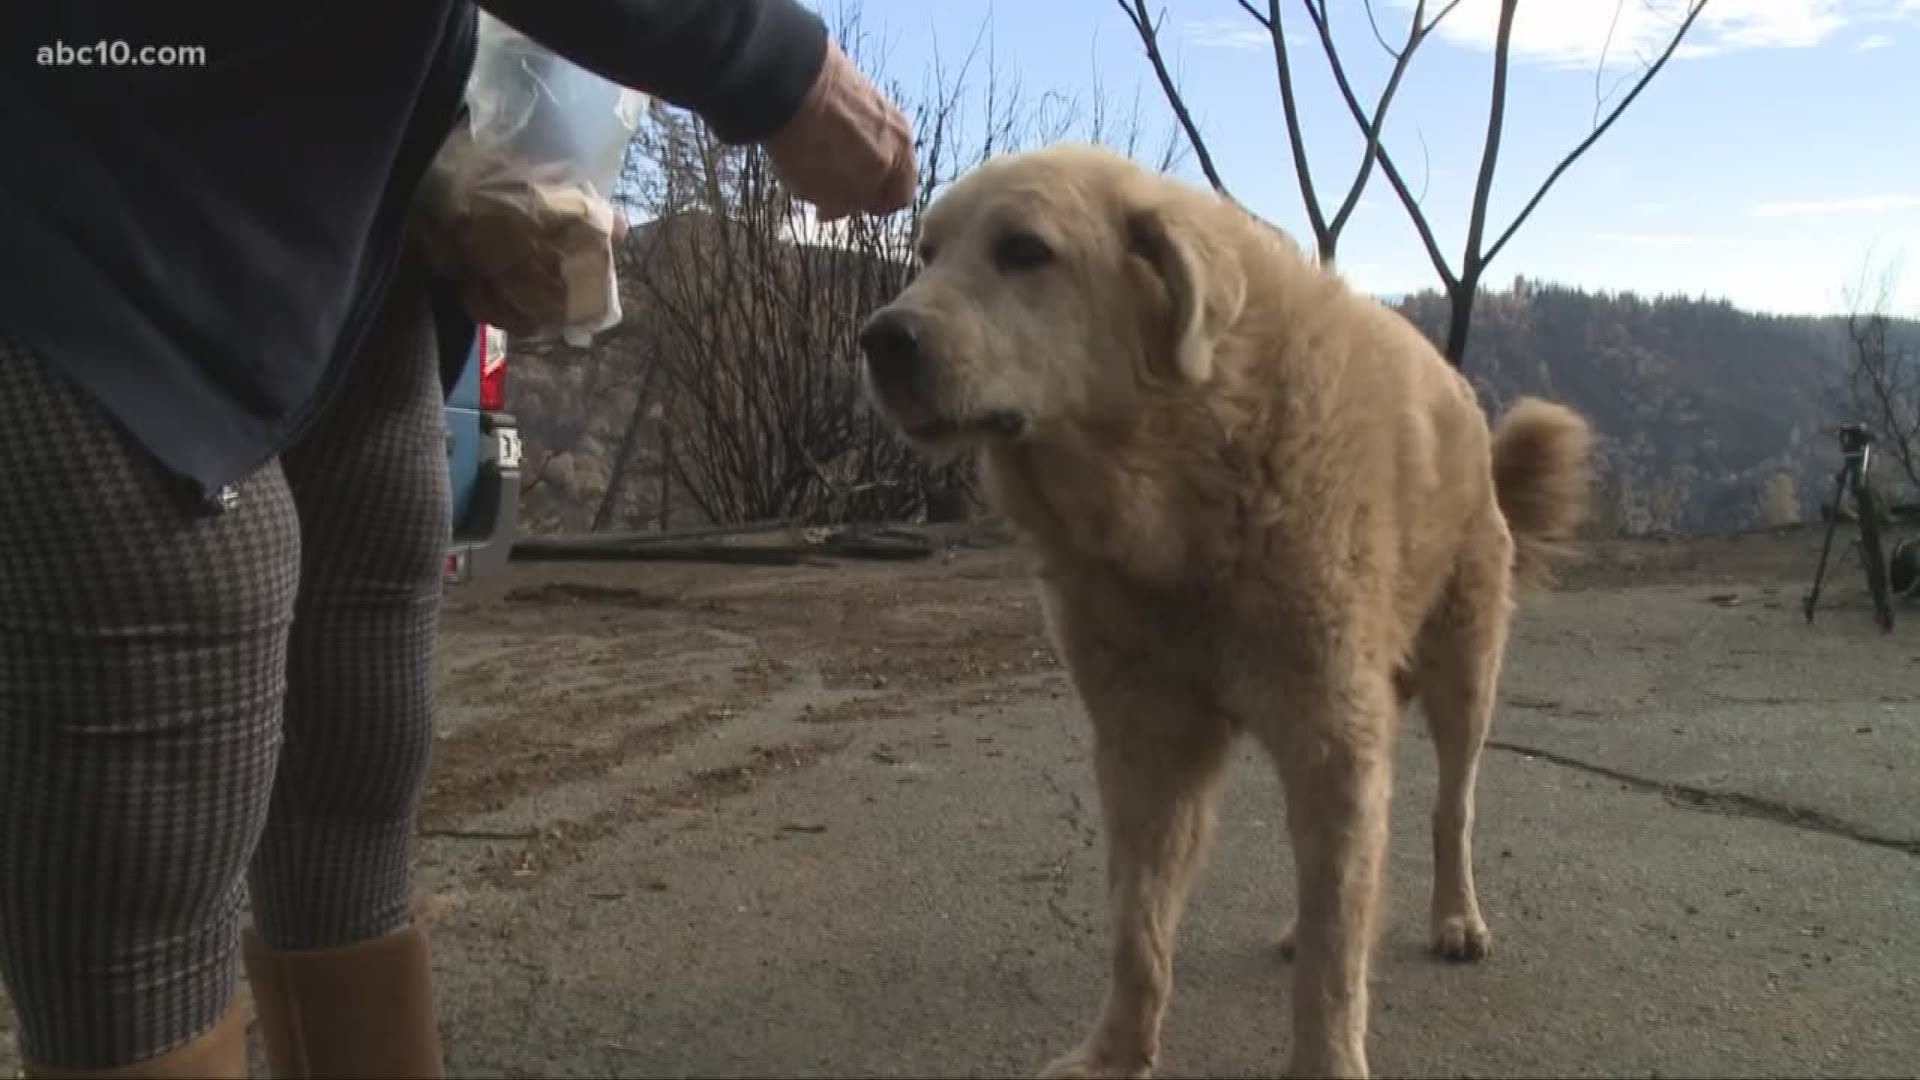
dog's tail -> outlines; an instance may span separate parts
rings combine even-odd
[[[1522,585],[1543,586],[1550,581],[1553,564],[1564,555],[1590,511],[1592,492],[1590,469],[1592,434],[1588,422],[1569,408],[1530,396],[1517,401],[1494,429],[1491,452],[1497,502],[1515,539],[1515,577]]]

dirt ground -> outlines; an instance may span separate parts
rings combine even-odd
[[[438,665],[443,720],[420,833],[421,892],[435,931],[450,1061],[457,1075],[1024,1075],[1079,1037],[1098,1004],[1104,947],[1098,830],[1082,720],[1046,634],[1018,549],[952,536],[950,548],[929,561],[760,568],[681,564],[527,564],[449,593]],[[1820,537],[1806,529],[1705,539],[1606,543],[1521,616],[1481,791],[1479,866],[1496,955],[1474,968],[1430,962],[1421,951],[1431,764],[1417,723],[1402,741],[1389,934],[1376,977],[1373,1059],[1380,1075],[1914,1075],[1920,1046],[1920,605],[1907,604],[1893,635],[1874,630],[1857,563],[1840,551],[1817,624],[1805,626],[1798,604]],[[1163,1071],[1168,1075],[1271,1075],[1286,1059],[1286,974],[1271,945],[1292,893],[1276,784],[1251,752],[1241,760],[1209,868],[1189,909]]]

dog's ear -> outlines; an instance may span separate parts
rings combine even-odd
[[[1159,283],[1167,306],[1165,326],[1175,374],[1193,383],[1203,383],[1212,378],[1214,350],[1220,336],[1238,317],[1244,301],[1245,285],[1237,267],[1204,251],[1198,232],[1162,209],[1148,208],[1129,211],[1124,225],[1128,252],[1146,263]]]

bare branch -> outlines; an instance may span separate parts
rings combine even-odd
[[[1329,230],[1313,184],[1294,92],[1283,24],[1280,13],[1280,0],[1269,0],[1269,32],[1280,91],[1289,144],[1305,210],[1316,239],[1318,254],[1323,262],[1332,262],[1338,236]],[[1313,16],[1312,0],[1306,0],[1309,12]]]
[[[1225,193],[1228,189],[1215,165],[1209,149],[1194,120],[1168,68],[1160,47],[1158,30],[1148,13],[1145,0],[1115,0],[1134,28],[1148,56],[1167,102],[1184,131],[1206,177],[1215,190]]]
[[[1501,0],[1494,50],[1494,66],[1488,113],[1487,131],[1470,213],[1466,243],[1460,276],[1467,289],[1477,285],[1482,264],[1481,251],[1486,226],[1487,206],[1490,197],[1504,125],[1507,78],[1510,64],[1512,28],[1520,0]]]
[[[1413,194],[1385,146],[1374,139],[1374,156],[1406,211],[1438,275],[1449,291],[1454,288],[1457,280],[1431,229],[1420,204],[1421,200]],[[1331,44],[1330,37],[1322,37],[1323,51],[1328,51],[1328,58],[1337,87],[1353,118],[1363,131],[1367,131],[1371,120],[1358,99],[1345,70]],[[1453,7],[1451,3],[1441,12],[1441,17]],[[1436,16],[1429,28],[1437,24],[1440,16]]]
[[[1430,149],[1422,132],[1416,129],[1415,134],[1421,153],[1422,182],[1421,191],[1415,202],[1423,205],[1426,196],[1430,189],[1432,174],[1430,155]]]
[[[1593,122],[1597,126],[1608,95],[1602,89],[1602,78],[1605,71],[1606,59],[1611,47],[1626,0],[1616,0],[1615,8],[1604,39],[1594,74],[1594,86],[1595,102]]]
[[[1295,72],[1283,24],[1280,0],[1267,0],[1264,14],[1256,0],[1235,0],[1239,7],[1267,30],[1270,37],[1289,146],[1305,210],[1323,263],[1332,263],[1340,235],[1356,211],[1377,164],[1401,204],[1449,298],[1450,310],[1446,357],[1461,366],[1478,285],[1484,273],[1566,170],[1605,134],[1672,57],[1705,6],[1706,0],[1691,0],[1686,14],[1663,52],[1649,63],[1630,92],[1602,118],[1597,107],[1595,127],[1552,171],[1512,221],[1488,243],[1491,193],[1499,167],[1506,114],[1513,34],[1519,0],[1501,0],[1493,54],[1493,68],[1484,139],[1471,200],[1465,239],[1457,270],[1441,248],[1422,204],[1432,170],[1427,169],[1421,193],[1415,194],[1384,142],[1384,124],[1416,50],[1458,7],[1462,0],[1445,0],[1429,18],[1425,0],[1415,0],[1404,43],[1397,49],[1389,42],[1371,0],[1362,5],[1375,41],[1394,60],[1387,81],[1371,108],[1361,103],[1334,39],[1328,0],[1300,0],[1315,29],[1341,98],[1365,140],[1365,152],[1353,180],[1330,217],[1325,214],[1308,160],[1295,89]],[[1166,69],[1145,0],[1116,0],[1147,48],[1156,73],[1216,189],[1225,193],[1205,147]],[[1617,6],[1602,54],[1611,53],[1622,10]],[[1605,106],[1604,81],[1596,79],[1596,95]],[[1420,140],[1423,162],[1427,146]]]
[[[596,340],[596,351],[555,364],[537,395],[556,413],[580,414],[579,423],[546,421],[541,441],[529,446],[530,478],[554,514],[583,510],[604,528],[663,518],[669,501],[715,523],[776,518],[804,522],[906,519],[969,502],[969,464],[935,466],[901,440],[865,402],[857,361],[860,322],[908,280],[916,222],[939,190],[989,156],[1075,135],[1133,147],[1143,142],[1138,109],[1042,89],[1029,93],[999,62],[988,26],[961,56],[934,54],[917,93],[889,86],[911,118],[922,176],[916,205],[884,219],[860,215],[824,226],[784,189],[761,148],[725,146],[694,116],[662,106],[645,117],[619,194],[634,226],[619,255],[626,321]],[[845,14],[834,31],[850,54],[876,47]],[[1182,148],[1180,128],[1167,123],[1169,154]],[[642,475],[660,477],[658,495],[641,482]],[[878,64],[856,55],[864,71]]]
[[[1372,0],[1363,0],[1363,6],[1376,41],[1380,45],[1381,49],[1398,61],[1401,55],[1389,44],[1380,28],[1374,9]],[[1414,25],[1417,30],[1418,24],[1418,18],[1416,14]]]
[[[1367,142],[1361,164],[1346,197],[1332,219],[1330,231],[1336,239],[1356,208],[1369,180],[1378,151],[1387,111],[1415,51],[1425,35],[1422,22],[1426,0],[1418,0],[1410,22],[1407,40],[1399,51],[1387,50],[1396,57],[1393,69],[1371,117],[1363,126]],[[1302,1],[1319,35],[1330,64],[1337,69],[1342,67],[1323,6],[1316,7],[1313,0]],[[1367,12],[1372,21],[1371,3]]]
[[[543,450],[539,466],[525,474],[520,485],[520,491],[524,494],[532,491],[547,479],[547,475],[553,463],[566,454],[567,450]]]
[[[1398,60],[1401,54],[1389,44],[1381,30],[1374,11],[1372,0],[1363,0],[1363,6],[1376,41],[1387,54]],[[1422,39],[1429,35],[1462,0],[1450,0],[1435,15],[1432,20],[1422,26],[1416,11],[1412,25]]]
[[[1660,55],[1646,70],[1631,90],[1598,126],[1557,164],[1531,198],[1485,254],[1484,261],[1491,262],[1519,229],[1557,181],[1586,151],[1600,139],[1651,82],[1677,50],[1705,7],[1708,0],[1693,0],[1687,15]]]

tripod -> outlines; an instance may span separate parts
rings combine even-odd
[[[1835,531],[1840,519],[1842,501],[1849,492],[1854,498],[1860,534],[1861,553],[1878,622],[1883,632],[1892,630],[1894,620],[1892,600],[1888,582],[1888,567],[1880,542],[1878,507],[1867,482],[1874,437],[1864,426],[1846,423],[1834,431],[1843,451],[1843,463],[1836,476],[1834,500],[1812,586],[1805,598],[1804,609],[1807,622],[1812,622]]]

